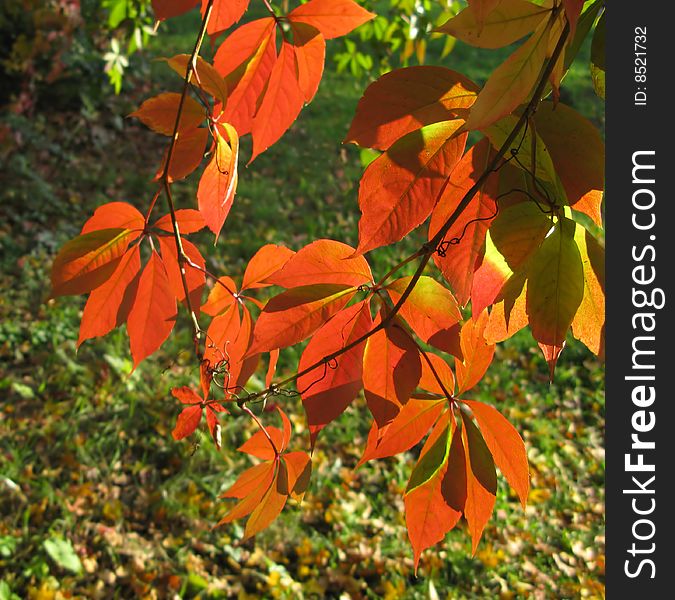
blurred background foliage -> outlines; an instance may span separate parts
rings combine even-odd
[[[159,26],[156,34],[146,0],[20,0],[0,6],[0,197],[0,599],[103,598],[599,598],[604,596],[604,367],[574,339],[562,354],[555,384],[548,385],[546,366],[527,330],[502,345],[477,398],[494,404],[513,422],[525,439],[531,464],[532,491],[526,512],[502,480],[495,512],[474,558],[462,523],[439,546],[425,553],[416,579],[405,531],[401,497],[415,453],[354,468],[363,448],[370,420],[361,400],[323,434],[314,457],[315,474],[303,506],[289,507],[269,530],[242,544],[240,523],[214,531],[210,528],[228,507],[217,497],[250,462],[234,450],[252,431],[235,415],[224,422],[222,452],[217,451],[203,431],[190,442],[175,443],[170,436],[179,408],[169,394],[170,387],[194,382],[196,374],[188,353],[190,330],[184,315],[164,348],[132,373],[126,335],[123,329],[74,349],[84,298],[47,299],[50,263],[61,245],[76,234],[97,205],[113,200],[129,201],[143,210],[155,189],[151,182],[165,142],[127,117],[145,98],[164,90],[179,90],[180,80],[156,58],[190,50],[199,19],[198,10]],[[427,34],[462,4],[390,0],[364,3],[381,16],[342,42],[330,42],[326,72],[317,96],[282,140],[241,172],[236,201],[216,248],[208,234],[196,236],[212,272],[240,277],[247,259],[265,242],[283,243],[295,249],[320,236],[357,243],[358,181],[368,155],[341,144],[362,91],[380,72],[405,64],[441,64],[464,73],[480,84],[509,51],[483,51]],[[562,98],[604,130],[604,105],[595,95],[589,73],[592,52],[587,41],[562,87]],[[423,227],[403,242],[369,255],[375,273],[381,273],[425,238]],[[298,445],[308,440],[300,403],[288,400],[287,412],[293,415]],[[183,207],[194,206],[195,180],[175,185],[175,199]],[[300,355],[297,348],[282,352],[280,372],[290,372]],[[247,19],[263,16],[262,3],[254,1]]]

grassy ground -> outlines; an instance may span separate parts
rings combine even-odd
[[[410,455],[374,462],[354,472],[369,425],[363,401],[356,402],[323,436],[315,455],[313,480],[302,508],[289,507],[267,531],[242,544],[240,523],[214,531],[210,529],[227,508],[217,497],[250,462],[234,450],[248,435],[237,418],[226,421],[220,453],[202,432],[193,443],[175,443],[170,435],[178,409],[168,390],[194,377],[187,354],[189,332],[184,321],[164,348],[132,374],[124,330],[74,349],[83,299],[67,298],[46,302],[50,262],[59,246],[75,233],[97,205],[110,200],[127,200],[142,208],[149,200],[161,140],[130,120],[120,119],[151,93],[180,83],[160,63],[149,65],[150,76],[129,78],[129,91],[99,110],[37,114],[33,119],[7,117],[15,139],[15,150],[1,150],[3,201],[0,206],[0,391],[0,598],[160,598],[598,598],[604,596],[604,368],[580,345],[572,342],[562,355],[555,385],[547,385],[546,367],[526,331],[501,346],[478,397],[499,407],[524,436],[531,465],[532,492],[525,512],[502,480],[496,508],[475,557],[471,557],[466,527],[461,523],[441,545],[425,553],[416,578],[404,526],[401,495],[412,467]],[[242,171],[236,203],[214,250],[207,235],[201,238],[213,271],[236,276],[259,245],[271,241],[296,248],[320,236],[356,243],[356,192],[361,169],[358,149],[339,145],[365,84],[328,70],[317,97],[283,140]],[[602,106],[594,101],[584,66],[569,75],[567,99],[602,126]],[[458,45],[445,64],[481,80],[495,59]],[[151,52],[188,51],[188,21],[156,41]],[[376,274],[407,252],[405,243],[370,257]],[[299,402],[287,401],[298,435],[306,436]],[[178,203],[192,205],[194,184],[176,185]],[[293,364],[293,351],[284,356],[282,370]]]

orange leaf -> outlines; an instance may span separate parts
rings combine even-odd
[[[539,6],[526,0],[498,0],[496,7],[481,19],[481,15],[477,13],[475,3],[471,3],[468,7],[436,29],[435,31],[448,34],[466,43],[477,47],[494,49],[512,44],[532,31],[551,12],[550,8]]]
[[[438,355],[430,353],[426,353],[427,358],[435,370],[435,375],[426,359],[422,356],[421,365],[421,377],[418,385],[422,389],[432,393],[446,395],[438,381],[437,376],[449,394],[453,394],[455,385],[454,376],[450,367],[446,361]]]
[[[268,426],[265,429],[274,444],[274,448],[267,437],[263,431],[258,431],[239,447],[238,451],[254,456],[263,460],[273,460],[276,456],[275,449],[280,452],[283,445],[284,435],[281,430],[273,426]]]
[[[129,116],[136,117],[152,130],[158,133],[169,136],[173,135],[176,118],[181,101],[181,93],[167,92],[145,100],[137,111],[132,112]],[[183,101],[180,123],[178,129],[179,133],[196,128],[205,118],[205,109],[195,100],[187,95]]]
[[[249,4],[249,0],[214,0],[210,19],[207,28],[207,33],[213,38],[226,30],[239,21],[246,11]],[[204,14],[209,0],[202,0],[202,15]]]
[[[198,0],[151,0],[153,11],[158,20],[162,21],[172,17],[180,15],[196,7]]]
[[[197,192],[199,210],[206,224],[215,235],[217,240],[223,224],[229,213],[235,196],[238,180],[238,169],[239,139],[236,131],[230,124],[224,123],[216,127],[215,144],[215,150],[212,158],[202,173]],[[221,130],[225,133],[226,138],[221,135]]]
[[[434,260],[455,293],[461,306],[466,305],[471,295],[474,272],[484,250],[485,236],[491,220],[497,214],[498,174],[491,175],[478,192],[474,195],[469,204],[456,218],[450,229],[446,234],[443,256],[434,253]],[[485,171],[492,155],[490,141],[484,137],[465,154],[451,173],[447,186],[439,202],[433,210],[429,226],[429,240],[433,238],[452,215],[463,198]]]
[[[329,319],[346,305],[356,292],[355,288],[343,285],[327,284],[318,284],[310,286],[302,286],[288,290],[270,299],[257,320],[254,331],[254,340],[248,354],[269,351],[276,348],[284,348],[295,344],[309,337]]]
[[[403,406],[393,421],[383,428],[384,433],[378,440],[377,435],[370,439],[365,451],[357,466],[361,465],[370,460],[392,456],[408,450],[420,442],[437,420],[447,403],[445,399],[429,399],[419,398],[414,395]],[[376,434],[379,430],[374,420],[373,425]]]
[[[321,32],[326,39],[330,39],[345,35],[364,23],[374,18],[376,15],[367,11],[351,0],[312,0],[297,7],[290,12],[287,17],[291,23],[299,21],[313,26]]]
[[[491,13],[499,4],[502,0],[467,0],[467,2],[474,13],[476,20],[481,28],[483,27],[488,17]]]
[[[526,295],[527,285],[524,273],[520,272],[510,277],[501,290],[491,310],[488,324],[484,332],[486,341],[490,344],[500,342],[514,335],[528,324],[528,318],[526,310]]]
[[[202,409],[201,405],[190,405],[182,410],[177,419],[176,425],[172,433],[173,438],[176,440],[182,439],[192,434],[198,426],[202,415]]]
[[[186,386],[180,386],[182,387],[173,388],[171,391],[172,395],[182,403],[185,404],[202,404],[203,399],[198,396],[190,387]]]
[[[304,23],[291,21],[291,29],[293,33],[293,46],[296,57],[298,83],[306,103],[310,103],[315,95],[322,77],[324,65],[326,45],[325,38],[317,29]]]
[[[267,86],[258,109],[253,119],[251,130],[253,141],[253,151],[249,164],[258,156],[277,141],[296,119],[304,103],[304,96],[298,82],[298,71],[294,46],[284,40],[278,57],[270,74]]]
[[[430,277],[421,276],[410,294],[401,308],[399,313],[422,340],[428,343],[435,336],[449,329],[461,319],[461,315],[457,302],[451,292],[442,285]],[[395,280],[386,287],[394,303],[397,303],[410,282],[412,278],[408,276]]]
[[[487,343],[484,336],[484,332],[488,321],[488,314],[485,309],[479,316],[473,316],[463,325],[460,336],[463,361],[455,361],[455,370],[457,379],[458,395],[470,389],[480,381],[492,361],[496,345]]]
[[[487,446],[480,433],[472,421],[462,412],[462,438],[464,445],[466,460],[466,500],[464,508],[464,513],[472,540],[472,553],[474,556],[484,529],[492,514],[496,497],[497,482],[494,462]]]
[[[582,227],[577,226],[575,234],[575,240],[579,249],[583,263],[584,285],[584,296],[572,322],[572,331],[574,336],[581,341],[593,352],[600,357],[604,358],[605,344],[605,262],[604,249],[596,239]]]
[[[228,93],[226,83],[224,79],[213,66],[201,57],[197,57],[196,68],[192,71],[191,83],[214,97],[214,99],[222,103],[227,101]],[[179,54],[169,59],[165,59],[169,67],[184,79],[190,58],[190,54]],[[234,4],[237,0],[228,0],[226,4]],[[210,27],[213,22],[213,18],[209,22]],[[224,2],[218,2],[218,4],[224,4]]]
[[[546,21],[538,26],[528,40],[524,43],[499,66],[492,74],[479,94],[471,109],[465,126],[467,130],[481,129],[485,128],[511,112],[528,98],[536,82],[546,55],[550,26],[550,22]]]
[[[276,464],[276,473],[274,478],[266,493],[251,514],[246,524],[243,539],[247,539],[263,530],[271,524],[278,516],[281,512],[288,498],[287,494],[288,486],[288,474],[284,461],[279,460]]]
[[[271,17],[252,21],[238,28],[224,40],[214,57],[214,67],[226,80],[229,92],[229,97],[219,121],[231,124],[236,130],[240,137],[250,132],[254,116],[258,107],[259,99],[266,86],[277,58],[275,41],[276,37],[276,22]]]
[[[202,160],[208,136],[208,129],[202,128],[183,131],[179,134],[172,152],[168,172],[168,181],[173,182],[185,178],[199,166]],[[165,170],[167,153],[165,153],[162,163],[155,176],[155,180],[159,180],[163,175]]]
[[[380,429],[393,420],[408,400],[419,383],[421,375],[420,353],[410,335],[396,325],[390,325],[368,337],[363,358],[363,383],[367,405]],[[381,316],[377,317],[375,324],[380,322]]]
[[[459,119],[428,125],[401,138],[368,166],[361,180],[358,200],[362,215],[359,222],[359,245],[356,251],[361,254],[373,249],[399,241],[424,221],[433,209],[448,177],[462,156],[466,140],[466,134],[456,134],[463,122]]]
[[[237,290],[236,285],[230,277],[224,276],[217,280],[210,292],[206,303],[200,308],[203,312],[211,316],[215,316],[223,313],[237,302]]]
[[[522,439],[516,430],[502,414],[493,407],[478,401],[461,400],[463,403],[469,406],[479,426],[483,438],[496,464],[518,495],[523,508],[525,508],[529,491],[529,470],[526,450]]]
[[[290,496],[299,501],[301,500],[309,484],[311,475],[312,465],[310,457],[306,452],[298,451],[285,454],[282,458],[286,466],[288,475],[288,488],[287,492]]]
[[[574,36],[578,20],[584,5],[584,0],[561,0],[566,14],[567,19],[570,24],[570,30],[569,39],[574,39]]]
[[[275,349],[269,352],[269,361],[265,379],[265,386],[270,387],[272,383],[280,353],[279,349]]]
[[[593,124],[573,109],[560,102],[554,107],[552,102],[542,102],[538,108],[535,118],[536,128],[552,158],[555,170],[564,188],[569,206],[590,216],[598,226],[602,226],[602,218],[600,209],[605,176],[604,165],[605,147],[599,132]]]
[[[358,104],[355,116],[344,142],[354,142],[361,146],[385,150],[401,137],[425,126],[444,121],[466,117],[469,108],[475,100],[478,88],[475,84],[457,72],[442,67],[432,66],[414,66],[395,70],[382,76],[368,87]]]
[[[145,220],[143,215],[135,207],[128,203],[124,202],[109,202],[97,208],[92,216],[85,223],[80,233],[81,235],[94,231],[113,228],[127,229],[131,231],[129,238],[130,242],[139,237],[145,228]]]
[[[134,368],[145,358],[157,350],[168,337],[174,327],[176,315],[176,302],[165,266],[157,253],[154,250],[141,275],[136,295],[127,320],[127,328]]]
[[[192,209],[177,209],[175,213],[176,220],[181,234],[189,234],[202,230],[206,225],[199,211]],[[173,227],[170,214],[167,214],[156,221],[153,226],[166,232],[173,233]]]
[[[272,283],[265,281],[281,269],[295,253],[295,252],[285,247],[274,244],[267,244],[259,249],[247,264],[242,283],[242,290],[260,288],[269,286]]]
[[[132,284],[137,278],[141,268],[140,255],[140,248],[136,246],[126,253],[109,279],[102,285],[92,291],[85,305],[79,329],[78,347],[87,339],[105,335],[127,320],[123,305],[124,298],[129,295],[129,291],[134,292]]]
[[[185,289],[183,285],[174,237],[159,236],[159,243],[162,257],[173,293],[178,302],[185,302]],[[186,281],[190,297],[190,303],[193,311],[199,316],[202,294],[206,284],[206,277],[204,272],[186,263],[184,267]],[[198,249],[188,240],[182,238],[181,242],[185,253],[191,262],[204,269],[205,261]]]
[[[248,492],[218,523],[216,527],[221,525],[243,517],[251,513],[260,503],[273,482],[276,478],[276,461],[262,463],[268,468],[265,470],[260,469],[256,470],[255,477],[251,477],[250,485],[246,488]],[[249,471],[255,470],[257,467],[252,467]],[[235,484],[239,483],[239,479]]]
[[[298,378],[297,386],[300,391],[310,431],[312,446],[321,429],[339,416],[354,399],[362,387],[363,357],[365,341],[340,356],[333,363],[321,365]],[[367,301],[362,301],[341,311],[318,330],[310,340],[301,357],[298,367],[299,373],[326,356],[340,350],[372,329],[372,319]]]
[[[220,496],[222,498],[235,498],[240,499],[244,498],[254,491],[260,486],[262,482],[266,482],[269,477],[270,467],[270,462],[264,462],[249,468],[240,475],[233,485]]]
[[[241,328],[241,323],[238,306],[233,303],[221,313],[214,317],[209,325],[206,334],[206,344],[204,354],[204,359],[208,360],[211,366],[218,364],[228,359],[226,352],[230,346],[234,344]]]
[[[281,270],[266,278],[263,282],[289,288],[319,284],[335,284],[355,286],[372,283],[373,277],[369,265],[363,256],[354,256],[354,249],[346,244],[334,240],[320,239],[309,244],[290,257]]]
[[[112,276],[126,251],[133,233],[130,229],[112,228],[93,231],[75,237],[62,247],[54,260],[51,271],[52,297],[64,295],[76,295],[88,292],[102,285]]]

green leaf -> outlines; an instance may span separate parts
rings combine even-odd
[[[422,455],[412,472],[405,494],[409,493],[432,478],[445,463],[447,460],[450,447],[450,438],[451,426],[449,422],[427,452]]]
[[[54,537],[43,542],[43,545],[50,558],[61,568],[76,574],[81,574],[83,566],[70,541],[66,539]]]
[[[594,89],[600,98],[605,99],[605,13],[603,13],[599,20],[594,33],[591,46],[591,64],[590,66]]]

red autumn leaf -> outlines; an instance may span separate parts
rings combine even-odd
[[[196,67],[192,72],[191,83],[214,97],[214,99],[222,103],[226,102],[228,95],[227,86],[225,80],[212,65],[202,58],[198,56],[196,62]],[[168,66],[184,79],[190,58],[190,54],[180,54],[166,60]],[[212,21],[211,19],[208,24],[211,25]],[[233,2],[229,0],[228,4]]]
[[[212,157],[201,176],[197,192],[199,210],[206,224],[215,235],[217,240],[223,224],[229,213],[235,196],[238,180],[239,139],[236,131],[230,124],[222,123],[215,130],[215,149]]]
[[[576,26],[584,5],[584,0],[562,0],[562,4],[568,21],[570,25],[570,31],[569,38],[573,39],[575,34]]]
[[[466,501],[464,509],[464,513],[472,540],[472,554],[475,554],[479,542],[484,528],[490,518],[494,507],[497,485],[496,474],[493,459],[488,448],[479,431],[470,419],[462,411],[462,438],[464,446],[466,459]]]
[[[369,337],[366,343],[363,360],[363,381],[366,402],[379,428],[384,426],[393,420],[408,400],[419,383],[421,375],[420,353],[410,335],[398,326],[391,324]],[[376,325],[380,322],[381,316],[374,321]]]
[[[297,452],[286,453],[282,458],[286,466],[288,475],[288,488],[287,493],[293,498],[300,502],[308,486],[311,475],[312,465],[310,457],[306,452],[296,451]]]
[[[241,328],[241,321],[238,306],[233,304],[223,312],[214,317],[209,325],[206,334],[206,339],[204,355],[204,359],[208,360],[211,367],[228,359],[230,346],[234,345]]]
[[[185,263],[184,268],[185,278],[189,292],[192,310],[199,316],[202,294],[206,284],[206,277],[204,272],[205,262],[196,246],[186,239],[182,239],[181,244],[186,255],[192,263],[198,265],[200,269]],[[159,243],[163,262],[165,266],[173,294],[178,302],[185,302],[185,290],[178,260],[176,243],[173,237],[159,236]]]
[[[237,300],[237,290],[235,282],[229,277],[223,276],[218,279],[211,290],[206,303],[201,306],[202,312],[211,316],[215,316],[224,313],[227,309],[236,304]]]
[[[272,383],[280,353],[279,349],[275,349],[269,352],[269,361],[265,379],[265,386],[269,388]]]
[[[357,251],[360,255],[373,249],[399,241],[427,218],[433,209],[444,187],[445,182],[462,155],[466,140],[466,134],[456,134],[463,121],[453,120],[428,125],[401,138],[368,166],[361,179],[358,200],[362,215],[359,222],[359,243]]]
[[[197,404],[188,406],[182,410],[177,419],[176,425],[172,433],[173,438],[176,440],[182,439],[192,434],[198,426],[202,415],[202,406]]]
[[[526,296],[527,284],[524,272],[518,272],[507,280],[496,298],[491,310],[489,320],[484,332],[486,341],[490,344],[500,342],[512,336],[523,328],[528,325],[528,316],[526,310]]]
[[[260,288],[269,286],[272,283],[265,281],[279,271],[295,253],[295,252],[283,246],[272,244],[267,244],[259,249],[247,264],[242,283],[242,290]]]
[[[254,116],[258,107],[259,99],[266,86],[277,58],[275,41],[276,37],[276,22],[271,17],[252,21],[238,28],[225,39],[214,56],[214,67],[226,80],[229,92],[229,98],[218,121],[230,123],[236,130],[240,137],[250,132]]]
[[[450,367],[446,361],[438,355],[430,353],[426,353],[426,361],[423,355],[421,363],[421,377],[419,383],[420,388],[429,392],[446,396],[446,392],[443,391],[443,386],[449,394],[453,394],[455,385],[454,376]]]
[[[171,391],[172,395],[182,403],[185,404],[200,404],[203,402],[203,398],[200,398],[190,387],[186,386],[180,386],[182,387],[173,388]]]
[[[126,321],[127,314],[123,307],[123,300],[129,293],[128,289],[137,278],[141,267],[140,250],[137,245],[126,253],[109,279],[102,285],[92,291],[85,305],[80,325],[78,347],[87,339],[105,335]],[[130,290],[135,293],[135,288]]]
[[[153,11],[158,20],[165,20],[172,17],[180,15],[196,7],[198,0],[152,0],[152,5]]]
[[[431,343],[433,338],[453,327],[462,317],[456,300],[450,291],[431,277],[421,276],[399,311],[400,315],[423,341]],[[389,284],[386,288],[394,303],[398,303],[401,296],[409,285],[412,278],[408,276],[396,280]]]
[[[257,320],[254,331],[254,339],[248,355],[269,351],[276,348],[284,348],[295,344],[309,337],[329,319],[346,305],[356,292],[355,287],[331,284],[316,284],[318,285],[296,287],[286,291],[270,299]]]
[[[327,40],[345,35],[364,23],[374,18],[376,15],[367,11],[351,0],[312,0],[297,7],[290,12],[287,17],[292,22],[300,22],[308,24],[319,30]]]
[[[205,410],[206,420],[209,431],[217,450],[220,450],[221,446],[221,435],[220,424],[216,413],[225,411],[220,404],[214,404],[212,405],[206,405]]]
[[[240,481],[245,474],[242,474],[233,487],[239,485],[239,489],[244,489],[248,492],[218,523],[216,527],[248,515],[258,506],[275,478],[276,472],[276,461],[268,461],[261,465],[267,467],[261,470],[260,465],[255,466],[248,470],[255,472],[249,475],[246,482],[246,486],[240,485]],[[237,495],[232,497],[238,497],[241,492],[237,491]],[[224,494],[227,498],[229,492]]]
[[[321,429],[339,416],[354,399],[362,387],[363,357],[365,341],[343,354],[333,363],[321,365],[298,378],[297,386],[300,391],[310,431],[312,446]],[[339,351],[365,334],[372,328],[372,319],[367,301],[363,301],[341,311],[318,330],[310,340],[301,357],[297,370],[301,372],[330,354]]]
[[[224,349],[229,361],[230,385],[235,387],[235,393],[241,390],[256,370],[259,362],[260,353],[247,353],[252,343],[253,326],[250,311],[244,306],[242,306],[242,315],[241,326],[234,344]]]
[[[504,258],[495,247],[488,232],[486,239],[486,248],[480,264],[475,270],[472,285],[472,294],[471,298],[472,306],[472,312],[478,314],[482,313],[485,308],[493,304],[504,284],[513,273],[504,259]]]
[[[276,461],[276,471],[275,476],[267,491],[256,507],[251,513],[246,525],[243,538],[244,540],[249,538],[263,530],[267,527],[276,519],[283,509],[288,497],[287,493],[288,487],[288,474],[284,461],[280,460]]]
[[[434,254],[434,260],[455,293],[459,302],[463,306],[467,304],[471,294],[474,271],[484,249],[485,236],[491,220],[497,213],[498,175],[493,173],[473,197],[469,204],[457,217],[444,238],[443,252]],[[433,238],[448,220],[453,217],[458,205],[484,172],[491,158],[491,147],[488,139],[484,138],[470,149],[462,158],[452,172],[450,178],[441,198],[433,211],[429,226],[429,240]],[[449,243],[458,239],[459,243]]]
[[[192,209],[179,209],[175,211],[175,215],[180,234],[189,234],[202,230],[206,225],[203,218],[199,211]],[[156,221],[153,226],[166,232],[173,233],[173,227],[170,214],[167,214]]]
[[[470,389],[480,381],[492,361],[495,349],[495,344],[488,344],[484,337],[484,333],[488,320],[488,311],[483,311],[479,316],[473,316],[463,325],[460,336],[463,361],[455,360],[455,370],[457,381],[457,395]]]
[[[248,7],[250,0],[214,0],[210,19],[207,28],[207,32],[212,38],[222,33],[239,21],[246,11]],[[202,0],[202,15],[204,14],[209,0]]]
[[[358,104],[355,115],[345,140],[366,147],[385,150],[401,137],[425,126],[444,121],[466,117],[468,110],[477,95],[478,87],[464,76],[452,70],[435,66],[414,66],[395,70],[382,76],[368,87]]]
[[[599,132],[593,124],[573,109],[559,102],[555,107],[552,102],[542,102],[538,108],[535,118],[536,128],[552,158],[555,170],[564,188],[569,206],[590,216],[598,226],[602,226],[601,203],[603,194],[605,174],[604,167],[605,147]]]
[[[414,567],[416,572],[422,551],[445,539],[447,532],[454,528],[461,517],[464,507],[466,492],[464,454],[456,427],[453,435],[449,429],[447,435],[452,435],[449,452],[442,467],[428,480],[405,495],[405,505],[406,523],[409,539],[413,548]]]
[[[525,508],[529,491],[529,472],[527,454],[523,441],[517,431],[502,414],[493,407],[478,401],[461,400],[463,403],[469,406],[477,422],[484,440],[497,466],[518,495],[524,509]]]
[[[171,155],[168,171],[168,181],[173,182],[185,178],[197,168],[202,161],[208,136],[208,129],[204,128],[186,130],[179,133]],[[165,154],[160,167],[155,176],[155,181],[163,177],[166,166],[167,154]]]
[[[268,425],[265,429],[270,439],[267,437],[263,431],[258,431],[239,447],[238,451],[243,452],[264,460],[271,460],[276,457],[275,448],[277,452],[281,453],[284,439],[284,435],[282,431],[276,427]],[[270,442],[271,438],[274,448]]]
[[[104,284],[113,274],[117,268],[128,247],[133,232],[129,229],[111,228],[94,231],[75,237],[62,247],[53,262],[51,271],[52,297],[64,295],[76,295],[89,292]]]
[[[181,102],[181,93],[167,92],[145,100],[139,108],[128,116],[139,118],[147,127],[158,133],[169,136],[173,135],[174,131],[176,118]],[[178,132],[185,132],[195,129],[205,118],[205,108],[190,96],[185,96],[181,110],[181,115]]]
[[[270,466],[270,462],[264,462],[256,465],[243,472],[237,479],[233,485],[220,496],[222,498],[235,498],[240,499],[244,498],[257,489],[262,483],[267,480],[269,476]]]
[[[361,256],[354,256],[354,249],[350,246],[341,242],[325,239],[313,241],[292,256],[280,270],[265,279],[265,283],[277,285],[288,288],[318,284],[338,284],[356,286],[372,283],[373,277],[367,261]]]
[[[168,337],[174,327],[176,315],[176,302],[165,266],[157,252],[153,251],[150,258],[141,275],[137,292],[130,310],[127,321],[127,328],[132,356],[135,368],[145,358],[157,350]]]
[[[258,156],[277,141],[296,119],[304,103],[304,96],[297,79],[298,70],[294,46],[284,40],[278,57],[270,74],[267,86],[258,109],[252,121],[251,132],[253,139],[253,151],[249,164]]]
[[[292,426],[290,420],[280,406],[277,405],[277,410],[281,418],[282,424],[282,440],[279,448],[279,452],[284,452],[288,446],[291,436],[292,430]]]
[[[310,103],[316,94],[322,75],[324,66],[326,46],[325,38],[316,28],[301,22],[291,21],[291,29],[293,33],[293,46],[296,57],[298,85],[303,94],[306,103]]]
[[[130,242],[139,237],[145,228],[145,221],[144,217],[140,211],[130,204],[125,202],[109,202],[97,208],[92,216],[85,223],[80,233],[81,235],[95,231],[112,228],[127,229],[131,231],[129,238]]]
[[[379,437],[377,423],[373,421],[373,436],[369,436],[365,451],[357,466],[374,459],[389,457],[407,451],[421,441],[439,417],[447,403],[445,399],[435,399],[421,398],[413,395],[401,409],[397,416],[387,425],[383,429],[383,434]]]

